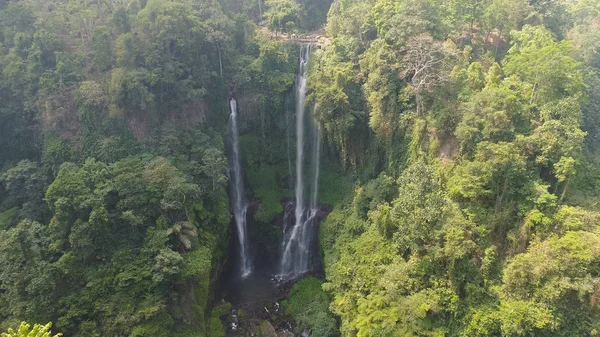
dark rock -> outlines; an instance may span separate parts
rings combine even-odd
[[[260,334],[261,337],[278,337],[278,336],[274,328],[270,322],[266,321],[264,321],[260,326],[259,328]]]

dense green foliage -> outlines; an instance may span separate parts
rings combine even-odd
[[[128,158],[109,165],[88,158],[81,166],[65,162],[44,195],[53,216],[47,227],[28,218],[0,234],[1,272],[3,313],[6,318],[21,317],[55,321],[58,329],[73,336],[107,335],[146,335],[169,334],[176,320],[202,326],[203,309],[208,303],[211,263],[220,250],[229,219],[223,184],[213,191],[208,181],[200,186],[162,156],[151,159]],[[191,291],[196,294],[194,299],[184,295]]]
[[[294,285],[289,295],[289,300],[282,303],[282,307],[287,315],[292,316],[297,324],[296,330],[300,333],[304,331],[311,331],[311,336],[318,337],[334,337],[339,335],[335,318],[329,311],[330,298],[321,288],[323,282],[313,278],[306,278]]]
[[[330,47],[316,53],[309,82],[328,143],[336,147],[343,161],[362,177],[351,202],[339,203],[322,225],[320,238],[328,280],[322,287],[334,297],[330,309],[341,318],[342,336],[594,336],[599,332],[600,310],[597,304],[599,275],[598,264],[600,213],[595,212],[599,198],[595,163],[596,131],[598,64],[589,48],[599,47],[595,27],[600,19],[600,7],[596,1],[561,2],[485,1],[338,0],[333,3],[328,19],[328,33],[334,38]]]
[[[279,134],[265,132],[281,120],[284,95],[293,86],[297,48],[269,40],[257,31],[256,24],[242,14],[251,14],[256,8],[239,6],[236,1],[45,1],[0,1],[0,166],[0,327],[15,327],[22,320],[55,322],[54,328],[68,336],[216,336],[224,334],[218,315],[211,315],[215,278],[224,263],[230,219],[226,190],[228,180],[225,142],[229,95],[235,90],[241,102],[253,101],[243,119],[244,129],[261,129],[255,141],[265,144],[285,132],[285,125],[279,125]],[[257,218],[267,225],[274,219],[272,204],[280,202],[257,188],[254,192],[266,211],[257,213]],[[257,156],[256,166],[271,165],[280,157],[266,158]],[[314,2],[308,1],[298,8],[303,21]]]
[[[600,30],[600,6],[597,0],[551,1],[503,0],[321,0],[218,1],[164,0],[99,1],[84,0],[0,0],[0,330],[17,327],[22,320],[53,323],[66,336],[222,336],[226,333],[220,320],[230,308],[222,303],[212,308],[214,283],[225,257],[230,217],[226,188],[228,180],[225,143],[229,96],[235,96],[240,106],[240,143],[253,221],[252,241],[265,256],[276,256],[282,235],[277,222],[291,193],[292,171],[287,160],[295,147],[292,89],[298,64],[299,46],[270,38],[255,22],[263,21],[273,31],[300,33],[327,27],[324,45],[314,49],[309,67],[307,106],[314,106],[323,134],[320,202],[333,209],[319,230],[326,281],[310,278],[296,283],[284,308],[302,330],[311,330],[314,336],[594,336],[600,333],[600,166]],[[31,327],[24,325],[7,336],[27,336]],[[34,330],[50,337],[49,327],[34,326]]]
[[[4,337],[51,337],[50,329],[52,324],[48,324],[45,326],[43,326],[36,324],[32,329],[30,325],[23,322],[17,331],[12,330],[14,329],[9,329],[7,333],[2,333],[1,336]],[[57,334],[52,337],[58,337],[62,336],[61,334]]]

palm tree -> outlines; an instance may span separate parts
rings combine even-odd
[[[185,248],[182,250],[188,250],[192,248],[191,238],[197,237],[197,232],[195,226],[188,221],[181,221],[176,223],[171,227],[167,231],[167,235],[170,237],[174,237],[179,244]]]

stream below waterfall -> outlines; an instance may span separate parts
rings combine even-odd
[[[280,259],[259,254],[255,254],[255,266],[253,272],[245,278],[240,276],[238,263],[235,258],[227,263],[220,279],[225,281],[219,284],[218,294],[220,298],[232,304],[231,312],[224,320],[228,337],[256,336],[260,325],[267,321],[272,325],[279,336],[289,337],[298,335],[292,333],[295,324],[292,319],[284,315],[281,305],[282,301],[286,300],[293,285],[300,279],[310,276],[322,278],[323,274],[319,253],[311,255],[309,270],[291,279],[283,278],[279,275],[280,267]],[[330,212],[317,205],[318,209],[315,215],[313,224],[315,230],[311,231],[311,251],[319,252],[317,226]],[[295,208],[293,200],[282,200],[289,217],[284,214],[276,220],[273,225],[278,226],[283,230],[284,222],[288,221],[292,225],[296,222],[293,218]],[[237,240],[233,237],[229,249],[228,256],[239,256]],[[250,206],[248,210],[248,225],[252,226],[251,221],[255,209]]]

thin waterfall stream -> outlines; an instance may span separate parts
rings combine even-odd
[[[231,112],[229,121],[230,133],[230,139],[232,151],[229,157],[231,186],[232,207],[236,226],[236,230],[239,243],[240,262],[240,274],[243,279],[252,273],[253,269],[248,240],[247,225],[247,213],[248,205],[245,196],[245,192],[241,166],[241,159],[239,143],[238,115],[237,108],[237,101],[233,98],[230,99],[230,110]]]
[[[279,277],[285,280],[292,279],[310,271],[311,251],[314,225],[318,208],[317,198],[318,191],[320,145],[320,138],[318,126],[316,122],[307,123],[305,103],[306,94],[307,68],[310,56],[310,46],[303,46],[301,50],[299,70],[296,81],[296,162],[295,197],[293,206],[293,214],[291,214],[292,207],[287,206],[284,218],[284,236],[280,266]],[[308,132],[313,136],[310,142],[312,153],[311,164],[313,168],[309,171],[314,176],[310,185],[312,190],[307,208],[306,203],[306,189],[304,164],[305,158],[306,143]]]

